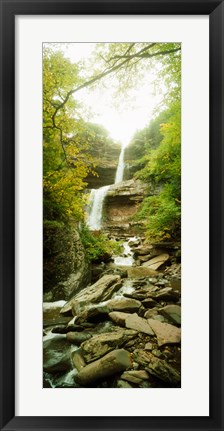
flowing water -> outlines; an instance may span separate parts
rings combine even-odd
[[[92,231],[96,230],[100,230],[102,226],[102,221],[103,205],[105,197],[111,185],[107,185],[102,187],[98,189],[91,189],[89,209],[90,209],[87,221],[87,224]],[[123,181],[124,167],[124,149],[126,148],[122,147],[119,158],[115,179],[115,184],[119,183]]]
[[[98,189],[93,189],[91,190],[90,199],[90,212],[89,217],[87,221],[88,227],[89,225],[90,230],[99,230],[101,229],[102,221],[102,215],[103,205],[104,199],[110,187],[111,186],[105,186]]]
[[[91,231],[102,229],[102,225],[103,203],[109,189],[110,185],[104,186],[98,189],[92,189],[90,194],[89,213],[87,223]],[[67,372],[52,373],[44,372],[44,387],[49,387],[53,388],[62,387],[80,387],[75,382],[74,377],[78,372],[75,368],[65,371]],[[114,258],[115,265],[122,266],[131,266],[134,261],[133,254],[129,242],[136,238],[130,238],[123,242],[123,251],[121,255]],[[65,301],[58,301],[54,303],[44,303],[43,309],[44,313],[44,318],[47,318],[54,322],[54,314],[64,305]],[[46,328],[43,340],[44,343],[53,343],[59,340],[66,341],[66,334],[56,334],[51,332],[52,328],[51,325]],[[119,290],[112,295],[113,300],[123,298],[125,293],[130,293],[134,290],[132,283],[129,279],[124,279],[122,286]],[[124,148],[122,148],[120,154],[115,179],[115,184],[119,183],[123,181],[124,167]],[[111,326],[112,322],[102,322],[102,326],[101,330],[107,332],[107,326]],[[55,354],[57,357],[57,352],[54,352],[54,344],[52,344],[51,351],[51,360],[55,360]],[[71,345],[68,350],[71,353],[78,348],[76,345]],[[108,300],[98,304],[100,306],[107,305]]]
[[[124,161],[124,153],[125,147],[122,147],[119,158],[118,165],[115,178],[115,184],[119,183],[123,181],[124,167],[125,166]]]

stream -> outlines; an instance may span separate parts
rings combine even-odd
[[[85,287],[68,301],[47,302],[43,304],[43,321],[44,325],[43,342],[43,388],[73,388],[78,387],[123,388],[180,387],[180,294],[179,283],[180,265],[163,250],[147,248],[137,236],[121,237],[123,249],[120,255],[113,257],[113,262],[108,263],[95,283]],[[90,231],[102,230],[102,219],[104,200],[111,186],[107,185],[100,188],[91,190],[87,221]],[[122,147],[117,168],[114,184],[122,182],[124,173],[124,147]],[[151,251],[156,258],[150,260],[154,266],[148,267]],[[161,267],[162,271],[155,271]],[[168,266],[163,265],[168,261]]]

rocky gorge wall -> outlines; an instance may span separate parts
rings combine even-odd
[[[84,248],[79,235],[78,227],[70,225],[56,224],[44,225],[44,239],[43,262],[43,281],[44,301],[67,300],[71,297],[70,296],[77,292],[88,284],[90,280],[90,267],[87,261]]]

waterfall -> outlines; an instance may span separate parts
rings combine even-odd
[[[123,146],[120,153],[117,169],[115,179],[115,184],[116,184],[123,181],[124,167],[124,153],[125,147]]]
[[[110,186],[105,186],[98,189],[93,189],[91,190],[90,199],[90,213],[87,221],[88,227],[89,225],[90,230],[99,230],[101,229],[102,217],[102,213],[104,197],[105,197]]]
[[[87,225],[89,226],[90,230],[99,230],[101,229],[102,221],[102,215],[103,205],[104,199],[110,187],[109,184],[108,186],[104,186],[98,189],[93,189],[91,190],[90,199],[90,205],[89,203],[90,211],[88,216]],[[115,184],[122,182],[123,178],[124,168],[124,152],[125,148],[123,146],[121,149],[115,179]]]

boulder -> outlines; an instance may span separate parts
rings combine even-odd
[[[115,311],[109,313],[109,316],[111,320],[120,326],[125,327],[125,322],[127,317],[131,315],[128,313],[121,312]]]
[[[134,249],[134,255],[137,256],[141,256],[150,255],[151,251],[152,251],[153,247],[152,245],[143,245],[139,246],[135,248]]]
[[[159,269],[164,263],[168,261],[170,257],[168,253],[163,253],[165,254],[160,254],[160,255],[155,257],[144,263],[143,264],[142,266],[150,269],[155,270]]]
[[[49,339],[43,341],[43,369],[45,372],[52,373],[67,371],[71,370],[71,364],[70,353],[71,347],[70,343],[66,340],[65,336],[59,335]]]
[[[153,308],[157,306],[159,304],[156,301],[151,298],[147,298],[142,301],[142,305],[146,308]]]
[[[66,335],[66,339],[72,343],[76,345],[80,345],[83,342],[91,338],[91,334],[90,334],[87,332],[68,332]]]
[[[108,307],[115,311],[132,312],[138,311],[141,305],[141,302],[137,300],[128,298],[125,298],[121,299],[115,299],[111,300],[107,303]]]
[[[128,298],[137,299],[135,300],[141,301],[145,299],[146,297],[146,293],[143,293],[139,291],[136,291],[132,293],[124,293],[124,296]]]
[[[152,298],[158,300],[171,301],[175,301],[175,302],[179,300],[180,296],[179,292],[175,291],[170,287],[166,287],[161,289],[157,288],[157,290],[149,292],[149,296]]]
[[[51,331],[52,333],[57,334],[65,334],[70,330],[67,327],[67,325],[61,325],[59,326],[55,326]]]
[[[159,321],[152,319],[148,319],[148,323],[157,336],[158,344],[160,346],[167,344],[180,343],[181,339],[181,330],[175,326],[172,325],[167,323],[163,323]]]
[[[78,350],[73,351],[71,355],[71,360],[73,367],[77,369],[78,372],[81,371],[82,368],[86,366],[86,364],[83,357],[81,353],[81,349],[76,349]]]
[[[128,270],[128,277],[130,278],[134,278],[134,279],[138,278],[147,277],[155,275],[156,275],[159,273],[154,270],[153,269],[142,266],[138,267],[130,267]]]
[[[88,363],[93,361],[103,356],[107,353],[122,346],[126,342],[136,336],[136,331],[125,329],[120,328],[112,332],[109,332],[93,336],[92,338],[86,341],[81,344],[82,353],[84,360]]]
[[[149,325],[147,320],[141,317],[140,317],[135,313],[130,315],[126,318],[125,324],[127,328],[130,328],[135,330],[141,332],[145,333],[149,335],[154,335],[154,333],[150,325]]]
[[[116,292],[122,285],[121,281],[121,277],[118,275],[105,275],[100,278],[97,282],[92,285],[87,287],[73,297],[69,302],[65,304],[61,311],[61,314],[64,314],[71,310],[75,310],[75,314],[77,314],[75,307],[80,307],[80,312],[86,304],[93,303],[99,303],[106,300],[110,299],[114,292]]]
[[[103,321],[107,319],[108,317],[108,313],[113,309],[106,306],[98,306],[94,305],[89,308],[85,309],[84,311],[77,315],[76,322],[79,324],[83,324],[81,323],[86,321],[90,322],[94,322],[95,323]]]
[[[181,380],[180,373],[174,368],[168,364],[165,360],[157,358],[153,354],[148,351],[143,350],[135,350],[133,354],[134,360],[144,367],[147,372],[163,381],[172,385],[173,386],[178,386]]]
[[[149,379],[149,375],[146,371],[142,370],[132,370],[130,371],[126,371],[121,375],[121,379],[125,380],[131,383],[137,384],[141,384],[142,382],[142,380],[147,380]]]
[[[75,377],[80,384],[86,386],[96,381],[110,376],[123,371],[130,367],[131,367],[131,359],[130,355],[127,351],[123,349],[118,349],[120,350],[115,350],[109,353],[102,358],[95,361],[81,369],[77,377]]]
[[[152,308],[154,309],[150,309],[145,312],[144,317],[146,319],[154,318],[153,319],[158,315],[158,312],[159,314],[158,308]]]
[[[54,326],[60,325],[67,324],[70,319],[66,316],[65,315],[61,316],[60,312],[62,308],[65,304],[67,302],[63,301],[57,301],[55,302],[49,302],[43,303],[43,322],[44,326]]]
[[[179,325],[181,324],[181,308],[180,306],[175,304],[171,304],[166,306],[161,309],[160,308],[160,313],[170,320],[172,322]]]

